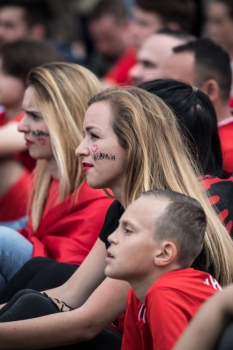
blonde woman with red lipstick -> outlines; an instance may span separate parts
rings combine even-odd
[[[46,295],[32,290],[20,290],[0,311],[0,349],[46,349],[50,348],[85,349],[120,350],[120,336],[109,336],[110,331],[104,330],[110,323],[115,321],[120,314],[124,312],[126,305],[126,297],[129,287],[127,282],[110,279],[104,275],[107,255],[108,237],[117,227],[120,217],[129,204],[139,197],[141,192],[153,189],[170,189],[196,198],[204,208],[208,221],[205,237],[204,249],[194,264],[195,268],[211,272],[218,281],[225,285],[233,281],[233,244],[226,230],[211,207],[206,196],[198,182],[198,171],[181,138],[174,115],[164,102],[156,96],[137,88],[115,88],[99,93],[90,100],[83,124],[85,137],[76,150],[76,155],[81,159],[88,184],[95,189],[110,188],[114,195],[115,200],[108,210],[100,235],[88,256],[69,280],[59,287],[47,291]],[[29,274],[33,267],[33,261],[38,258],[30,260],[12,280],[11,286],[19,282],[23,276]],[[44,280],[46,275],[42,273],[36,277],[40,280]],[[126,237],[130,232],[126,223],[124,223]],[[141,350],[141,343],[138,341],[138,349]],[[130,254],[127,259],[134,259]]]
[[[95,242],[102,226],[106,212],[112,200],[101,189],[97,191],[90,188],[86,182],[82,169],[81,160],[74,155],[74,148],[83,140],[82,125],[87,103],[91,96],[101,90],[101,84],[91,72],[81,66],[65,63],[52,63],[33,69],[28,76],[27,87],[23,101],[24,116],[18,126],[18,130],[24,134],[25,142],[31,157],[37,161],[31,198],[29,206],[29,218],[27,222],[26,229],[22,229],[18,232],[6,227],[0,227],[0,289],[2,289],[9,280],[22,266],[26,261],[35,256],[46,257],[64,263],[72,264],[76,266],[81,264]],[[75,271],[76,267],[71,265],[71,274]]]

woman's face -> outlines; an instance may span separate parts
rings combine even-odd
[[[75,151],[76,155],[82,157],[83,170],[86,175],[88,184],[93,188],[111,188],[114,194],[118,200],[124,187],[125,175],[125,163],[127,155],[127,150],[123,149],[119,144],[117,137],[114,132],[112,126],[112,112],[108,102],[98,102],[91,105],[88,109],[85,116],[83,130],[84,130],[85,138]]]
[[[18,126],[18,130],[24,133],[25,141],[29,151],[30,156],[35,159],[44,159],[49,161],[54,159],[49,131],[42,115],[40,109],[37,104],[37,96],[35,91],[33,87],[28,87],[25,92],[22,108],[25,113],[25,115],[21,121]]]

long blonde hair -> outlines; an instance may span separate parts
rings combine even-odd
[[[43,65],[32,70],[29,74],[27,81],[27,86],[32,86],[35,91],[37,98],[37,102],[49,131],[54,156],[59,170],[60,200],[64,200],[68,196],[76,189],[80,186],[84,179],[80,158],[76,157],[74,153],[77,146],[83,139],[83,134],[82,130],[84,117],[87,107],[88,100],[95,94],[102,90],[102,86],[98,79],[87,69],[78,65],[69,63],[56,62]],[[51,180],[51,175],[46,160],[38,160],[36,165],[34,182],[31,200],[31,213],[33,230],[36,230],[41,219],[46,201]]]
[[[212,267],[214,271],[214,277],[224,285],[233,281],[233,244],[229,235],[209,203],[206,194],[202,189],[198,181],[199,171],[188,151],[187,147],[182,141],[179,128],[175,118],[171,110],[160,98],[138,88],[113,88],[103,91],[95,96],[89,101],[89,105],[96,102],[105,101],[109,104],[112,110],[113,116],[112,127],[118,138],[120,145],[128,151],[125,167],[126,179],[124,189],[124,198],[122,203],[125,208],[133,201],[139,197],[140,193],[153,189],[170,189],[190,196],[198,200],[203,207],[207,216],[208,222],[204,243],[205,261],[202,261],[204,269],[207,271]]]

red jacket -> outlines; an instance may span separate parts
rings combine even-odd
[[[48,257],[61,262],[76,264],[80,265],[91,249],[99,235],[107,210],[110,205],[112,200],[106,196],[103,190],[93,189],[88,186],[85,181],[81,186],[77,198],[72,205],[73,194],[68,197],[63,201],[48,208],[39,225],[34,233],[31,224],[31,218],[28,220],[26,229],[19,230],[20,233],[34,244],[33,256],[41,256]]]
[[[16,220],[26,215],[27,211],[28,201],[31,189],[31,183],[32,181],[29,170],[30,172],[34,168],[36,161],[29,155],[28,151],[23,151],[25,152],[14,154],[12,157],[22,164],[25,168],[25,170],[22,174],[17,180],[4,194],[0,199],[0,222],[4,222]],[[11,122],[18,123],[20,122],[24,115],[24,113],[22,113],[15,118],[9,121],[6,118],[5,110],[0,113],[0,127],[1,127]]]

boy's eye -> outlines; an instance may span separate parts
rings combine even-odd
[[[124,228],[124,232],[127,234],[133,233],[131,232],[133,231],[127,228]]]

